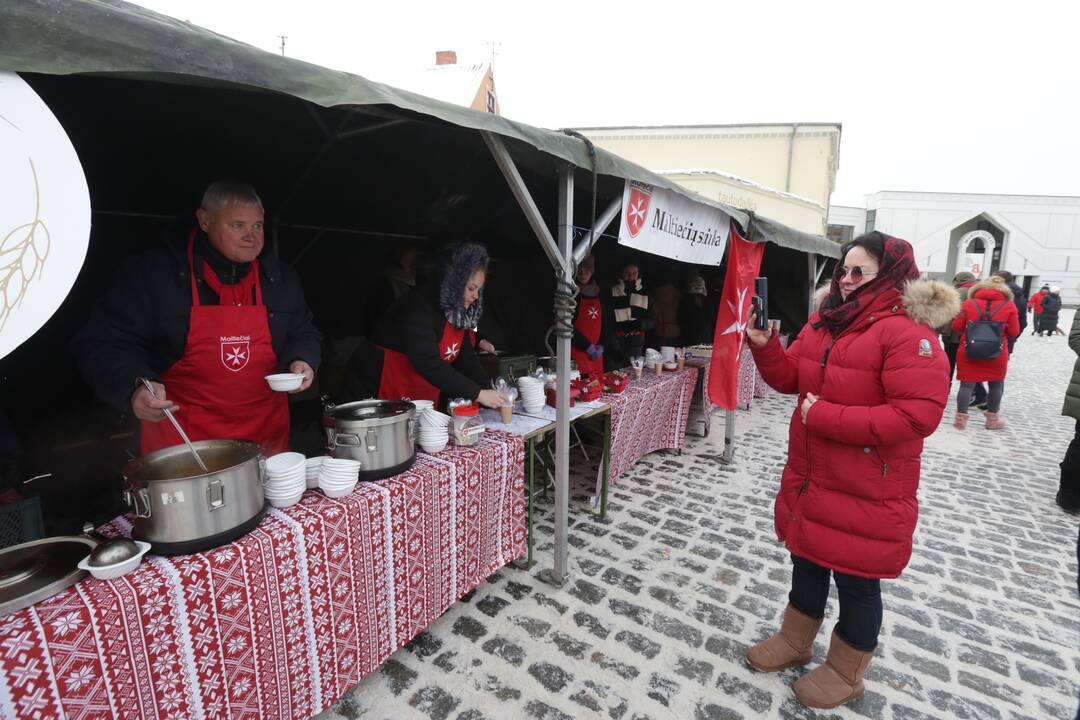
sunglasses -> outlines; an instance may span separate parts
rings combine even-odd
[[[838,279],[842,279],[849,275],[853,282],[859,282],[864,278],[874,277],[879,273],[875,272],[864,272],[861,267],[856,266],[849,269],[842,267],[838,268],[839,275]]]

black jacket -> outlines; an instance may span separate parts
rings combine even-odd
[[[681,335],[681,344],[685,346],[704,344],[712,344],[715,326],[716,312],[707,296],[687,294],[683,295],[680,301],[678,313],[678,319]],[[700,298],[702,302],[700,307],[694,298]]]
[[[1062,303],[1060,296],[1052,293],[1047,293],[1042,302],[1042,312],[1040,316],[1038,329],[1041,331],[1052,331],[1056,328]]]
[[[1021,334],[1028,324],[1027,317],[1027,307],[1028,299],[1022,288],[1017,284],[1012,282],[1007,284],[1012,291],[1014,296],[1014,302],[1017,308],[1019,316],[1019,323]]]
[[[382,372],[383,354],[380,346],[406,354],[417,372],[440,391],[443,405],[449,399],[460,397],[475,401],[481,390],[490,386],[490,381],[475,353],[470,334],[466,332],[459,355],[453,364],[447,364],[441,358],[439,347],[447,319],[439,306],[434,285],[427,285],[410,292],[394,305],[379,323],[369,342],[362,344],[350,359],[344,392],[348,396],[340,400],[347,401],[371,397],[377,394]]]
[[[84,377],[100,398],[123,411],[129,410],[137,377],[156,379],[182,357],[190,326],[191,292],[186,235],[125,260],[108,294],[95,307],[86,325],[74,338],[71,346]],[[264,249],[259,259],[262,294],[267,310],[273,348],[283,372],[296,360],[303,360],[317,370],[321,357],[321,337],[313,323],[298,274]],[[195,266],[201,303],[217,305],[218,297],[202,279],[203,264],[208,258],[223,283],[233,284],[246,273],[247,265],[233,264],[218,254],[201,233],[196,241]]]

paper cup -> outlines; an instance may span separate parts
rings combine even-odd
[[[500,406],[499,410],[501,418],[501,422],[504,424],[509,424],[512,422],[513,412],[513,406]]]
[[[663,371],[663,363],[661,362],[657,362],[654,367],[655,367],[655,373],[657,376],[662,375]]]

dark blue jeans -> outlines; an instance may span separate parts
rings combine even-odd
[[[829,570],[803,558],[792,555],[793,566],[792,585],[789,600],[796,609],[812,618],[823,618],[829,593],[830,575],[835,579],[839,602],[839,619],[835,629],[848,644],[860,651],[872,651],[876,646],[882,622],[883,609],[879,579],[868,579]]]

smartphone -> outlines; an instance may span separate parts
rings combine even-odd
[[[766,330],[769,328],[768,309],[768,282],[766,277],[759,277],[755,279],[755,294],[752,298],[752,306],[756,315],[754,328],[760,330]]]

